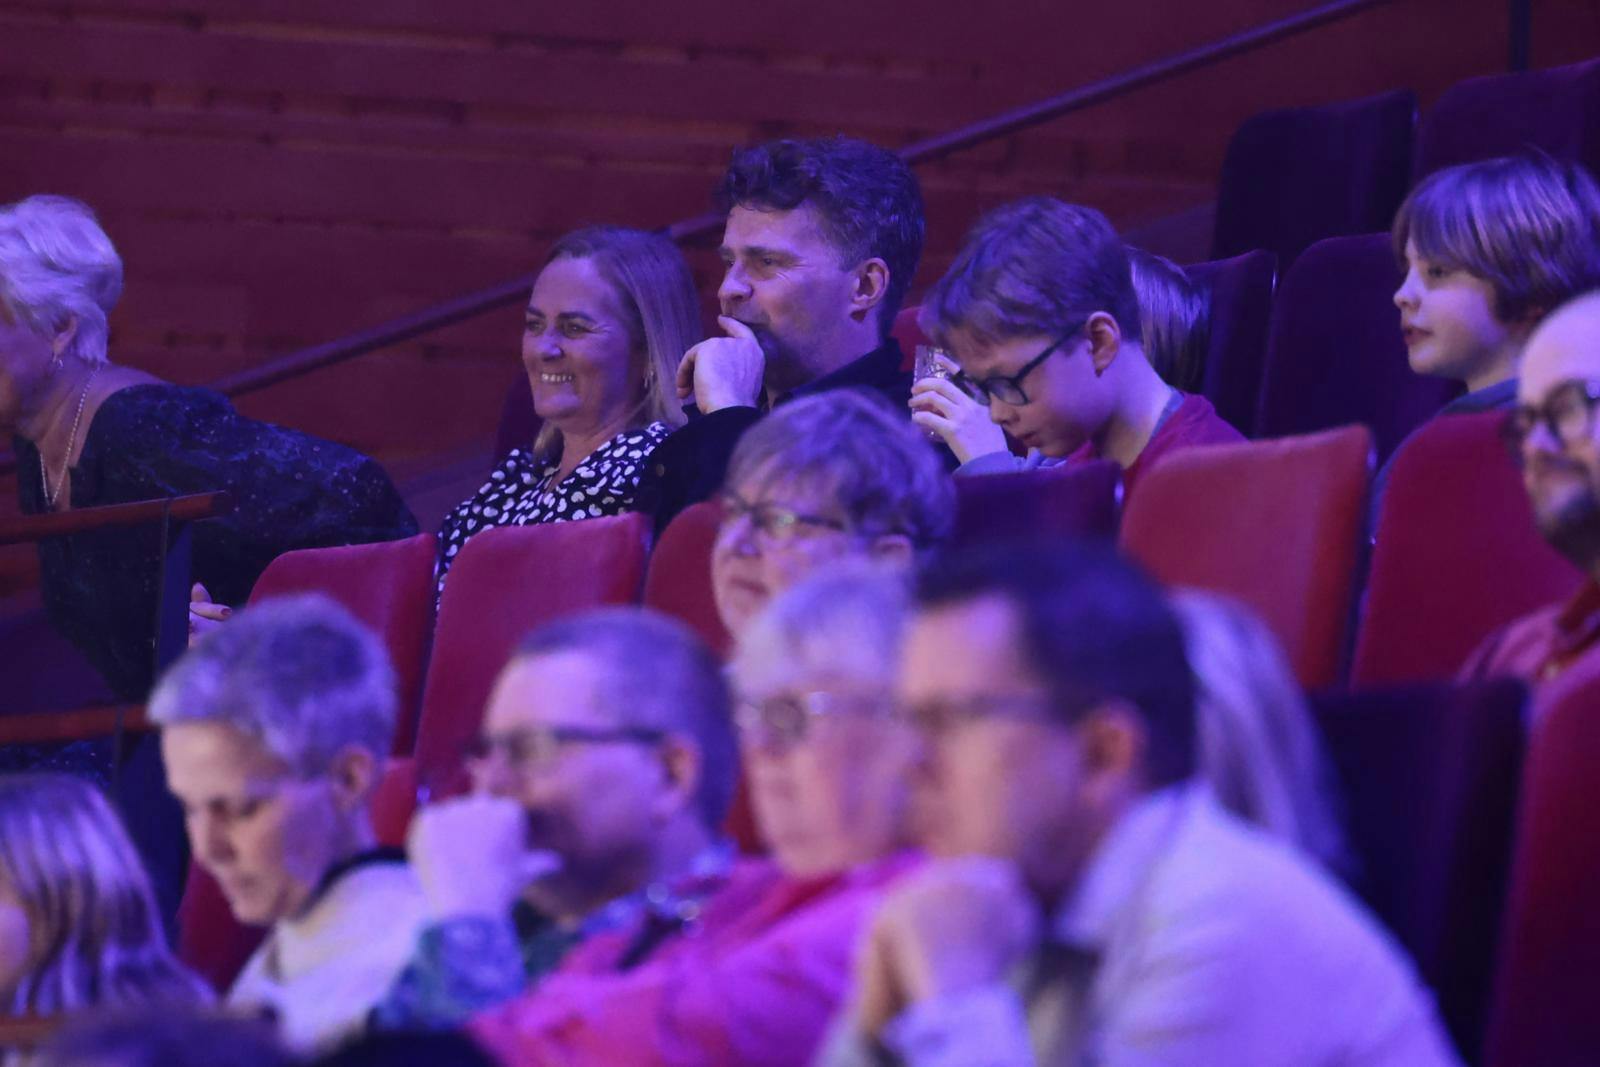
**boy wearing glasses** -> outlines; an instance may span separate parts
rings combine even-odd
[[[1184,393],[1166,384],[1149,363],[1141,346],[1139,306],[1131,279],[1128,252],[1103,215],[1093,209],[1036,196],[1003,206],[979,220],[947,274],[935,285],[923,304],[924,329],[955,356],[961,371],[950,380],[923,379],[913,389],[913,420],[941,436],[962,463],[957,474],[997,473],[1062,462],[1109,459],[1122,466],[1127,490],[1164,455],[1186,446],[1242,441],[1204,397]],[[1006,435],[1029,450],[1025,460],[1009,454]]]
[[[1529,340],[1517,386],[1517,399],[1503,430],[1522,466],[1525,487],[1542,536],[1559,552],[1589,577],[1566,603],[1554,605],[1515,622],[1490,637],[1462,672],[1468,679],[1512,674],[1534,683],[1550,681],[1600,645],[1600,438],[1596,426],[1596,407],[1600,400],[1600,294],[1592,293],[1572,301],[1548,317]]]

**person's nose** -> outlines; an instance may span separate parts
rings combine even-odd
[[[1415,269],[1409,269],[1393,296],[1393,302],[1400,311],[1404,312],[1413,310],[1417,303],[1417,278]]]
[[[748,299],[751,294],[751,288],[742,267],[736,262],[727,266],[717,293],[718,300],[725,315]]]

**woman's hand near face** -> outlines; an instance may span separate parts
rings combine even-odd
[[[952,380],[926,376],[913,384],[910,405],[913,422],[925,430],[939,435],[962,464],[979,456],[1008,449],[1004,433],[990,418],[988,408],[967,394]]]

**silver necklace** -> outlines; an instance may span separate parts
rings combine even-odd
[[[42,449],[39,453],[40,472],[47,508],[53,510],[62,490],[73,451],[76,445],[87,398],[94,379],[99,369],[99,364],[95,364],[91,369],[79,398],[75,416],[66,450],[62,458],[56,481],[56,491],[51,491]]]

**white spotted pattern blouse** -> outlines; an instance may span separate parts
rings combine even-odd
[[[442,593],[444,579],[459,550],[477,531],[494,526],[515,526],[566,521],[614,515],[631,510],[644,465],[651,452],[671,431],[665,423],[655,422],[643,428],[621,432],[584,459],[563,481],[550,484],[559,466],[555,460],[540,464],[526,450],[513,449],[473,497],[456,506],[444,519],[439,534],[439,556],[436,569],[436,593]]]

